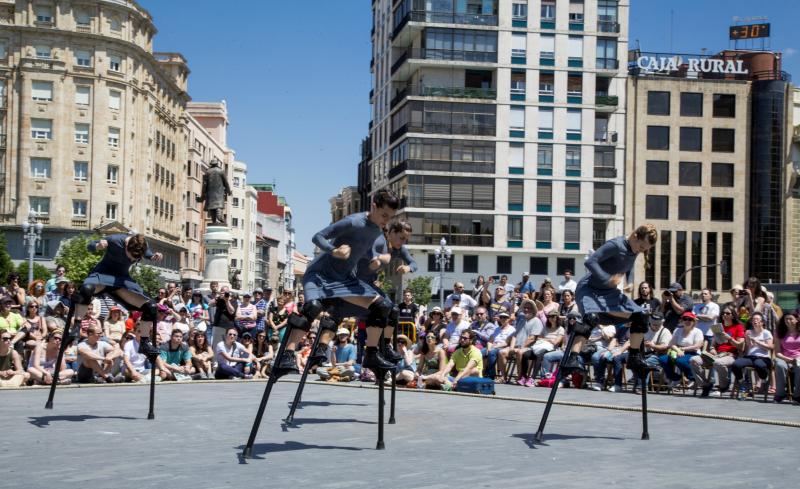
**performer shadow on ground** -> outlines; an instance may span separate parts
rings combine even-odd
[[[251,457],[245,457],[240,453],[245,447],[243,444],[235,448],[240,451],[238,458],[240,464],[246,464],[247,458],[263,459],[260,455],[269,454],[280,452],[287,452],[305,450],[337,450],[360,451],[365,449],[358,447],[350,447],[330,445],[320,445],[306,444],[294,441],[287,441],[283,443],[259,443],[253,445],[253,453]]]
[[[574,440],[591,439],[614,440],[625,440],[625,438],[617,437],[599,436],[579,435],[548,434],[548,441],[559,440]],[[537,448],[537,445],[550,446],[546,443],[542,442],[537,442],[534,434],[528,433],[520,433],[516,434],[512,434],[511,437],[523,440],[528,447],[533,449]]]
[[[316,406],[320,407],[339,406],[357,406],[361,407],[368,406],[368,404],[362,403],[340,403],[324,401],[301,401],[298,405],[298,409],[301,409],[305,407],[309,407]],[[291,406],[292,402],[288,400],[287,405]]]
[[[89,420],[100,419],[134,420],[139,418],[124,416],[107,416],[85,415],[55,415],[51,416],[29,417],[29,423],[35,426],[42,428],[49,426],[51,422],[59,421],[74,422],[81,422]]]

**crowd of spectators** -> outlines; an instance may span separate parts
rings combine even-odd
[[[0,387],[78,383],[149,382],[151,374],[159,381],[186,381],[202,379],[246,379],[267,377],[290,314],[302,307],[303,295],[276,294],[269,288],[237,293],[212,282],[209,291],[196,290],[171,282],[157,292],[158,311],[155,326],[161,353],[153,365],[138,351],[142,333],[138,311],[130,312],[107,296],[96,297],[84,317],[76,318],[77,338],[65,334],[65,323],[76,286],[67,279],[64,267],[59,266],[50,281],[36,280],[24,288],[13,272],[0,292]],[[552,385],[569,331],[570,322],[581,318],[573,295],[577,285],[568,269],[557,286],[548,278],[536,286],[526,272],[516,285],[505,276],[477,277],[470,291],[457,281],[441,307],[417,305],[408,289],[399,305],[401,321],[396,347],[402,358],[394,374],[399,386],[451,390],[466,376],[480,376],[523,387]],[[676,281],[657,298],[647,282],[640,283],[635,301],[650,312],[650,326],[644,342],[645,359],[657,370],[651,379],[668,390],[678,386],[700,392],[701,397],[725,395],[734,386],[746,395],[755,392],[772,394],[774,402],[800,401],[800,331],[797,311],[783,311],[757,280],[752,278],[731,290],[729,299],[715,301],[710,290],[703,289],[696,304]],[[561,380],[566,384],[614,392],[637,388],[627,371],[628,329],[617,324],[597,325],[580,355],[587,372]],[[376,381],[370,372],[361,370],[365,324],[352,318],[341,323],[330,349],[329,361],[313,368],[319,379],[331,382]],[[298,368],[302,370],[317,332],[313,326],[297,351]],[[61,341],[69,341],[58,380],[52,378]],[[755,373],[755,386],[749,382],[751,371]]]

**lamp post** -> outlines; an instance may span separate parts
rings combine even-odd
[[[27,219],[23,221],[22,225],[24,242],[27,246],[28,252],[28,285],[33,281],[34,273],[34,269],[33,265],[36,245],[41,238],[42,231],[44,226],[42,222],[37,222],[35,211],[31,210]]]
[[[446,240],[443,236],[440,241],[440,247],[434,250],[435,259],[438,265],[440,273],[440,307],[444,310],[444,277],[445,269],[449,263],[452,255],[452,250],[446,246]]]

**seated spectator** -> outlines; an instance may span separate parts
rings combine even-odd
[[[487,345],[482,353],[486,357],[485,372],[487,377],[493,379],[496,377],[496,368],[501,351],[506,351],[500,366],[503,378],[505,381],[505,360],[511,347],[512,339],[516,333],[516,330],[507,311],[502,311],[497,314],[498,325],[489,339]]]
[[[401,334],[397,336],[397,352],[403,356],[398,363],[395,372],[396,383],[399,385],[406,385],[414,379],[416,367],[415,356],[410,344],[411,344],[411,340],[405,335]]]
[[[215,372],[215,379],[245,378],[244,367],[245,363],[252,363],[255,358],[247,352],[244,346],[236,340],[238,336],[238,332],[236,327],[232,326],[227,328],[224,339],[217,344],[215,348],[215,360],[217,363],[217,368]]]
[[[454,282],[454,292],[446,297],[444,305],[446,311],[457,305],[463,309],[465,313],[469,314],[472,311],[477,307],[478,303],[472,296],[464,292],[464,285],[460,282]],[[453,302],[457,299],[458,303]]]
[[[560,363],[563,357],[564,352],[563,349],[564,343],[562,340],[562,345],[552,351],[545,353],[542,357],[542,361],[541,370],[547,374],[553,372],[553,363]],[[577,310],[569,312],[566,316],[567,332],[568,332],[570,328],[574,327],[576,321],[582,321],[582,316]]]
[[[469,330],[462,332],[459,338],[459,348],[455,350],[447,364],[445,371],[452,374],[448,377],[448,381],[454,390],[461,378],[469,376],[482,377],[483,365],[482,356],[479,351],[474,345],[475,337],[475,333]],[[454,370],[456,375],[452,376]]]
[[[663,326],[664,320],[659,310],[655,309],[649,319],[649,330],[644,334],[642,349],[645,363],[654,368],[660,368],[659,355],[665,352],[669,347],[669,343],[672,338],[671,332]],[[623,367],[627,362],[630,345],[629,332],[628,333],[628,338],[622,346],[613,357],[614,384],[610,390],[612,392],[622,392],[622,379]],[[634,378],[634,386],[639,385],[639,378]]]
[[[142,331],[142,327],[138,323],[135,328],[130,332],[126,332],[127,340],[123,347],[123,354],[122,358],[123,362],[123,374],[127,380],[136,383],[150,383],[150,375],[154,373],[156,376],[156,381],[160,381],[161,377],[158,375],[158,371],[154,372],[150,363],[144,354],[139,353],[139,346],[141,341]]]
[[[432,333],[427,333],[420,348],[420,357],[417,365],[418,383],[422,382],[425,388],[436,389],[441,389],[443,385],[447,382],[447,357],[443,349],[437,346],[437,337]]]
[[[616,345],[608,349],[604,354],[600,356],[597,368],[607,374],[607,368],[610,363],[613,367],[614,377],[614,384],[611,389],[611,392],[618,392],[622,391],[622,358],[627,359],[627,352],[630,346],[630,332],[628,327],[617,329],[616,341]],[[596,385],[592,386],[592,390],[605,390],[605,386],[606,380],[604,375],[603,385],[598,386]]]
[[[699,354],[704,344],[704,336],[701,330],[695,327],[697,322],[696,315],[688,309],[681,315],[680,320],[682,327],[675,328],[667,352],[658,358],[665,375],[670,380],[669,387],[674,387],[681,379],[681,373],[688,379],[690,383],[694,382],[694,376],[690,364],[691,358]]]
[[[336,335],[335,343],[331,350],[330,359],[331,367],[326,367],[322,366],[317,368],[316,372],[319,376],[321,380],[328,381],[333,379],[343,382],[350,382],[355,378],[356,346],[350,342],[350,331],[345,328],[338,328]],[[403,351],[400,347],[398,336],[398,350]]]
[[[48,334],[46,343],[41,343],[37,346],[32,355],[29,363],[28,370],[31,379],[37,384],[50,385],[53,380],[54,369],[63,335],[63,329],[55,328]],[[63,358],[59,373],[59,380],[59,385],[70,384],[73,376],[75,372],[67,367],[66,362]],[[56,325],[55,320],[51,324]]]
[[[15,272],[10,272],[7,278],[8,284],[6,287],[6,294],[12,301],[12,308],[16,311],[22,311],[22,308],[26,301],[26,292],[24,288],[20,286],[20,275]]]
[[[95,317],[94,305],[91,303],[87,305],[86,313],[83,318],[80,318],[80,324],[79,337],[81,341],[85,341],[88,337],[88,332],[90,328],[96,327],[101,330],[101,335],[103,335],[102,328],[99,321]]]
[[[776,390],[774,400],[778,404],[786,398],[786,384],[789,371],[793,371],[793,401],[800,403],[800,330],[798,326],[798,316],[794,313],[790,312],[784,314],[782,318],[778,323],[776,330],[778,340],[775,344],[775,364]]]
[[[530,348],[522,354],[519,369],[519,374],[521,378],[516,382],[520,385],[529,387],[533,385],[533,381],[543,361],[544,356],[548,353],[556,350],[562,345],[565,334],[565,328],[561,325],[558,311],[554,309],[547,314],[547,322],[541,334]]]
[[[169,340],[172,330],[174,329],[173,324],[173,312],[166,304],[159,304],[157,307],[157,321],[156,325],[157,331],[157,336],[156,340],[158,344],[163,344]]]
[[[562,318],[562,320],[566,321],[566,316],[571,312],[579,312],[578,306],[574,299],[575,297],[574,292],[568,289],[564,289],[561,293],[561,304],[559,309],[559,313]]]
[[[313,343],[316,337],[316,328],[319,322],[315,322],[312,328],[297,346],[298,350],[296,357],[296,364],[299,372],[303,371],[307,362]],[[316,370],[317,366],[313,366],[310,370],[313,374]]]
[[[256,358],[257,370],[254,374],[254,378],[266,378],[269,371],[269,363],[274,357],[274,350],[270,342],[267,337],[267,331],[263,330],[259,330],[256,336],[253,353]]]
[[[765,392],[768,387],[768,382],[763,382],[768,378],[772,363],[770,356],[773,346],[773,337],[771,333],[764,328],[763,316],[760,312],[754,311],[751,315],[749,323],[752,328],[745,332],[744,355],[736,359],[731,368],[737,382],[742,382],[744,367],[753,367],[762,382],[762,388]]]
[[[121,382],[125,379],[121,376],[117,377],[112,376],[114,360],[122,355],[121,351],[114,345],[100,339],[102,332],[99,325],[92,324],[86,331],[87,338],[78,344],[77,351],[79,366],[76,379],[80,383],[94,383]]]
[[[484,349],[489,343],[489,339],[493,334],[497,328],[498,325],[488,319],[488,313],[485,307],[479,306],[475,311],[475,321],[471,324],[470,329],[475,331],[477,337],[476,346],[480,349]]]
[[[189,349],[191,356],[193,365],[196,371],[202,379],[212,379],[212,361],[214,357],[213,351],[207,341],[207,336],[201,333],[195,335],[190,343]]]
[[[192,376],[195,372],[191,360],[191,354],[186,344],[183,343],[183,332],[176,328],[171,333],[169,341],[164,343],[160,346],[160,356],[155,360],[161,373],[162,380],[188,381],[192,379]]]
[[[44,309],[46,305],[47,299],[44,280],[38,279],[32,281],[28,286],[28,302],[34,301],[38,306],[38,312],[40,315],[44,315]]]
[[[24,352],[24,344],[22,341],[25,336],[25,331],[22,330],[25,322],[22,316],[11,309],[15,302],[9,297],[2,297],[0,300],[0,329],[6,330],[11,336],[11,340],[10,347],[20,353]]]
[[[712,338],[710,346],[706,353],[691,358],[690,363],[697,386],[702,389],[701,397],[708,397],[712,391],[713,385],[706,373],[706,367],[713,370],[719,383],[716,395],[721,395],[729,389],[729,370],[738,356],[739,351],[744,341],[745,329],[739,322],[732,306],[727,305],[722,308],[722,327],[711,325]],[[715,328],[722,328],[717,329],[718,333],[713,332]]]
[[[23,368],[21,355],[11,348],[12,333],[4,328],[0,328],[0,388],[19,387],[23,385],[28,379],[29,375]]]
[[[106,340],[113,344],[119,344],[122,340],[123,335],[126,330],[125,320],[122,316],[122,311],[120,307],[115,305],[109,309],[109,317],[105,321],[103,327]]]
[[[551,312],[556,312],[557,316],[560,309],[560,304],[555,301],[555,293],[554,289],[550,288],[544,288],[542,292],[541,300],[543,307],[543,311],[545,316],[549,316]]]
[[[255,359],[255,349],[254,340],[250,331],[243,333],[241,337],[243,346],[244,346],[248,354],[252,354]],[[258,371],[258,367],[257,362],[253,361],[255,362],[245,364],[244,369],[244,374],[253,374],[254,378]]]
[[[440,330],[444,328],[446,323],[443,322],[444,315],[442,309],[437,306],[430,309],[428,317],[423,326],[423,336],[428,333],[432,333],[436,336],[438,341],[440,337]]]
[[[39,314],[39,304],[34,301],[29,301],[24,308],[25,312],[24,321],[21,331],[24,331],[25,335],[21,340],[24,344],[25,354],[29,355],[36,347],[40,343],[46,338],[48,333],[47,326],[45,322],[45,317]]]
[[[601,369],[600,364],[601,357],[608,351],[617,346],[616,329],[613,325],[598,325],[592,330],[588,339],[588,345],[593,345],[588,348],[586,355],[582,352],[582,356],[589,356],[594,371],[595,383],[590,387],[594,390],[601,390],[605,383],[605,369]]]
[[[450,354],[459,346],[458,338],[463,331],[469,329],[470,323],[463,319],[463,313],[461,308],[455,305],[450,311],[451,320],[443,330],[440,330],[440,342],[447,353]]]
[[[505,378],[505,364],[508,355],[513,355],[518,367],[522,366],[524,361],[523,357],[537,341],[544,330],[544,325],[539,316],[542,306],[541,302],[528,300],[523,300],[520,311],[515,322],[515,326],[516,332],[512,340],[510,347],[507,352],[501,350],[499,361],[504,383],[509,383],[511,379]],[[527,385],[527,374],[519,373],[518,377],[525,376],[525,385]],[[527,371],[527,363],[525,367]]]
[[[493,321],[497,321],[497,315],[502,311],[504,311],[510,315],[513,315],[514,309],[513,303],[507,299],[507,291],[504,286],[498,285],[495,290],[495,295],[488,309],[489,319]]]
[[[704,288],[701,292],[702,303],[694,305],[693,311],[697,317],[697,327],[703,333],[707,346],[711,344],[713,335],[711,327],[719,321],[720,309],[718,305],[712,301],[712,295],[710,289]]]
[[[179,305],[177,309],[178,316],[173,324],[173,328],[180,330],[183,335],[184,340],[188,340],[188,338],[190,331],[194,331],[194,323],[190,317],[188,309],[183,305]]]
[[[126,332],[131,332],[135,331],[135,330],[138,325],[141,318],[141,311],[133,311],[130,315],[126,320],[125,325]]]

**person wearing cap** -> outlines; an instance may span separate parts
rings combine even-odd
[[[56,300],[60,300],[66,293],[65,289],[70,280],[64,276],[57,278],[54,282],[54,288],[46,293],[46,298],[48,302]]]
[[[423,334],[429,334],[431,333],[435,335],[437,339],[437,344],[440,344],[441,331],[444,327],[444,314],[441,308],[437,306],[431,308],[428,313],[428,317],[423,325]]]
[[[484,363],[484,374],[487,378],[494,379],[497,373],[497,367],[499,363],[499,369],[504,383],[506,382],[505,371],[505,367],[510,347],[512,346],[512,339],[516,332],[514,325],[511,320],[509,313],[505,311],[501,311],[497,315],[498,326],[488,340],[488,342],[482,353],[486,359]],[[501,352],[504,353],[500,359]]]
[[[745,328],[739,321],[733,305],[728,304],[722,307],[721,317],[721,326],[712,327],[712,341],[706,352],[700,355],[692,357],[690,361],[697,385],[702,389],[701,397],[708,397],[712,391],[713,385],[706,373],[706,368],[710,367],[716,374],[718,381],[718,392],[714,395],[720,395],[729,389],[729,370],[738,356],[740,348],[744,344]],[[715,328],[718,333],[713,333]]]
[[[682,373],[690,382],[694,382],[694,374],[691,367],[690,360],[701,352],[704,341],[704,337],[701,331],[696,327],[697,319],[696,315],[691,311],[687,311],[682,314],[680,320],[683,328],[676,328],[667,349],[666,353],[660,356],[659,360],[666,376],[670,381],[670,388],[680,381]]]
[[[662,303],[661,310],[664,317],[664,326],[674,333],[675,329],[680,326],[680,322],[683,313],[687,311],[691,312],[694,304],[691,298],[685,293],[682,285],[678,282],[673,282],[666,291],[662,292]]]
[[[469,329],[470,323],[465,320],[463,311],[459,306],[454,306],[450,311],[450,321],[441,333],[440,339],[444,349],[450,355],[458,346],[459,337],[463,331]]]
[[[453,286],[453,292],[446,297],[444,306],[446,311],[453,307],[453,301],[457,298],[459,302],[459,306],[468,312],[473,311],[476,306],[477,308],[478,302],[471,296],[464,292],[464,284],[460,282],[455,282]]]
[[[45,284],[45,288],[46,294],[56,290],[57,286],[57,281],[62,278],[66,278],[65,276],[67,271],[66,267],[60,264],[56,266],[55,273]]]
[[[322,366],[318,367],[316,371],[321,380],[328,381],[332,376],[332,372],[338,372],[337,376],[339,381],[348,382],[353,380],[356,376],[355,365],[357,354],[356,347],[350,342],[350,330],[340,327],[336,332],[335,343],[331,350],[330,367]]]
[[[626,295],[623,287],[625,278],[630,281],[636,259],[640,253],[647,259],[647,253],[658,241],[658,232],[652,224],[638,226],[630,235],[616,237],[606,242],[587,258],[584,264],[588,271],[580,281],[576,289],[576,300],[584,321],[575,325],[573,347],[561,364],[561,375],[583,368],[578,357],[593,328],[601,323],[610,324],[630,323],[631,345],[629,352],[629,366],[642,377],[646,375],[647,367],[642,358],[640,350],[644,335],[647,331],[647,321],[645,311]]]
[[[519,293],[523,296],[527,293],[529,298],[532,298],[535,292],[535,287],[533,283],[530,279],[530,272],[523,272],[521,281],[518,285],[519,289]]]

